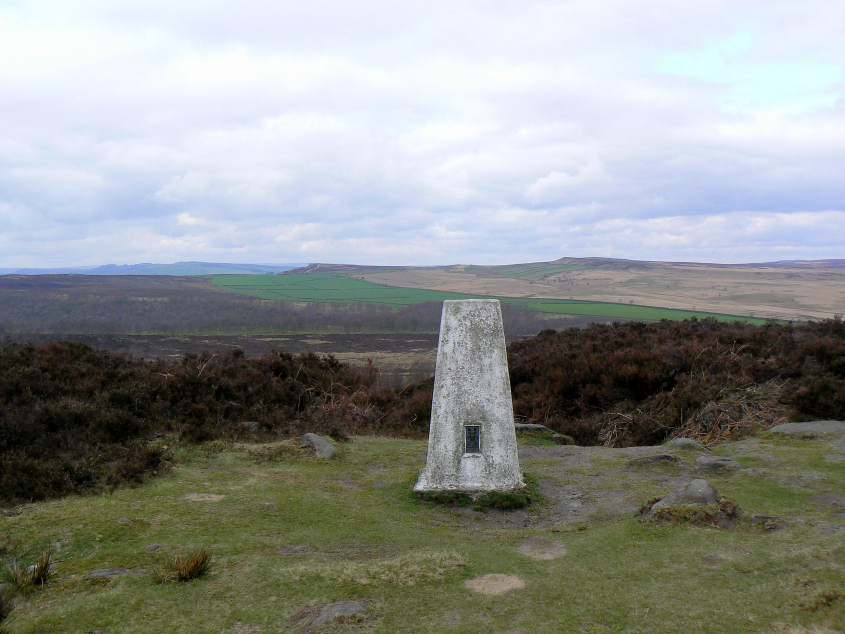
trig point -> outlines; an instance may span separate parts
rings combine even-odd
[[[499,300],[450,300],[443,303],[436,367],[427,458],[427,462],[414,488],[417,492],[458,491],[472,494],[493,491],[507,491],[525,486],[518,460],[504,333]]]

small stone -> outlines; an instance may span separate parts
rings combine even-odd
[[[717,527],[724,529],[730,529],[734,527],[734,522],[728,517],[724,514],[720,514],[717,520]]]
[[[262,504],[269,510],[273,510],[277,507],[276,506],[274,503],[270,502],[263,502]]]
[[[767,533],[784,527],[788,524],[784,519],[779,517],[761,514],[753,514],[748,517],[748,521],[753,525],[763,528]]]
[[[670,493],[653,505],[646,515],[646,517],[651,517],[657,509],[669,506],[674,506],[688,504],[696,504],[701,505],[718,503],[718,494],[715,488],[708,481],[701,479],[695,479]]]
[[[158,543],[154,543],[149,545],[145,548],[146,551],[151,552],[155,552],[162,549],[163,545]]]
[[[117,523],[125,525],[133,525],[135,522],[131,519],[126,517],[122,517],[117,520]]]
[[[6,582],[2,582],[4,583],[0,583],[0,596],[4,595],[6,592],[10,592],[13,588],[13,584]]]
[[[679,459],[672,454],[662,453],[633,458],[627,462],[631,465],[639,465],[677,463]]]
[[[259,427],[259,423],[256,421],[241,421],[239,425],[249,430],[247,431],[253,432],[257,431]]]
[[[679,449],[701,451],[709,451],[709,449],[700,443],[700,442],[690,438],[676,438],[665,443],[668,445]]]
[[[99,569],[89,572],[86,578],[89,579],[109,579],[125,575],[128,573],[127,569],[120,567],[113,567],[109,568]]]
[[[695,461],[694,469],[696,473],[709,472],[717,472],[722,471],[727,472],[738,471],[742,466],[737,462],[729,458],[720,456],[698,456]]]
[[[334,445],[318,434],[312,433],[305,433],[300,439],[300,447],[312,447],[315,451],[317,457],[328,460],[330,459],[336,454],[337,450]]]
[[[744,468],[739,471],[749,476],[758,476],[762,475],[766,473],[766,469],[756,468]]]
[[[330,619],[333,619],[339,616],[345,616],[357,614],[365,610],[365,606],[360,601],[345,601],[331,604],[324,606],[312,624],[312,626],[318,625]]]

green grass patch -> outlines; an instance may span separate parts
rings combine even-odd
[[[340,459],[324,463],[290,453],[272,461],[246,447],[222,443],[172,451],[179,461],[170,473],[138,486],[109,493],[26,504],[19,515],[0,517],[1,565],[26,552],[36,557],[49,544],[57,567],[46,585],[16,600],[4,623],[13,632],[76,631],[166,631],[170,632],[303,631],[298,615],[337,601],[360,600],[367,607],[359,622],[327,624],[328,628],[391,632],[537,631],[680,632],[781,631],[838,627],[845,615],[840,595],[843,582],[841,534],[829,535],[815,525],[834,518],[808,508],[805,522],[768,533],[642,522],[633,516],[571,528],[531,520],[547,503],[543,500],[526,508],[527,524],[499,525],[491,515],[465,513],[412,498],[407,489],[424,463],[425,441],[355,436]],[[215,554],[210,570],[188,583],[157,583],[152,570],[162,561],[191,550],[201,543]],[[515,575],[527,586],[496,597],[476,594],[464,586],[468,580],[487,574]],[[522,543],[536,539],[565,544],[567,554],[552,560],[536,560],[518,553]],[[126,567],[131,573],[105,582],[87,579],[89,571],[112,566]],[[755,512],[763,506],[763,489],[751,488],[740,503]],[[717,484],[731,499],[751,481],[738,479]],[[579,488],[591,486],[591,475],[573,479]],[[784,514],[804,512],[793,507],[783,497]],[[116,521],[125,516],[135,520],[131,526]],[[162,544],[157,553],[146,550],[153,543]]]

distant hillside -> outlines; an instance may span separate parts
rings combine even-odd
[[[166,264],[144,263],[125,265],[110,264],[97,266],[51,268],[38,268],[0,269],[0,274],[36,275],[43,274],[121,275],[160,275],[183,276],[227,274],[272,274],[302,267],[303,263],[257,264],[225,263],[193,262],[189,261]]]
[[[313,263],[288,273],[317,273],[348,277],[381,285],[410,289],[546,301],[571,300],[745,316],[767,319],[804,321],[831,318],[845,309],[845,259],[734,264],[644,261],[594,257],[584,258],[565,258],[552,261],[502,265],[475,265],[461,264],[431,267],[398,266],[394,267]]]

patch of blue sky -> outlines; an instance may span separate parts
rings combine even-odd
[[[834,105],[842,91],[843,68],[838,64],[810,59],[796,59],[770,62],[757,60],[752,52],[753,34],[739,33],[728,37],[713,41],[697,49],[664,53],[656,60],[654,67],[658,72],[691,78],[723,87],[715,98],[723,105],[766,110],[784,110],[798,111]]]

